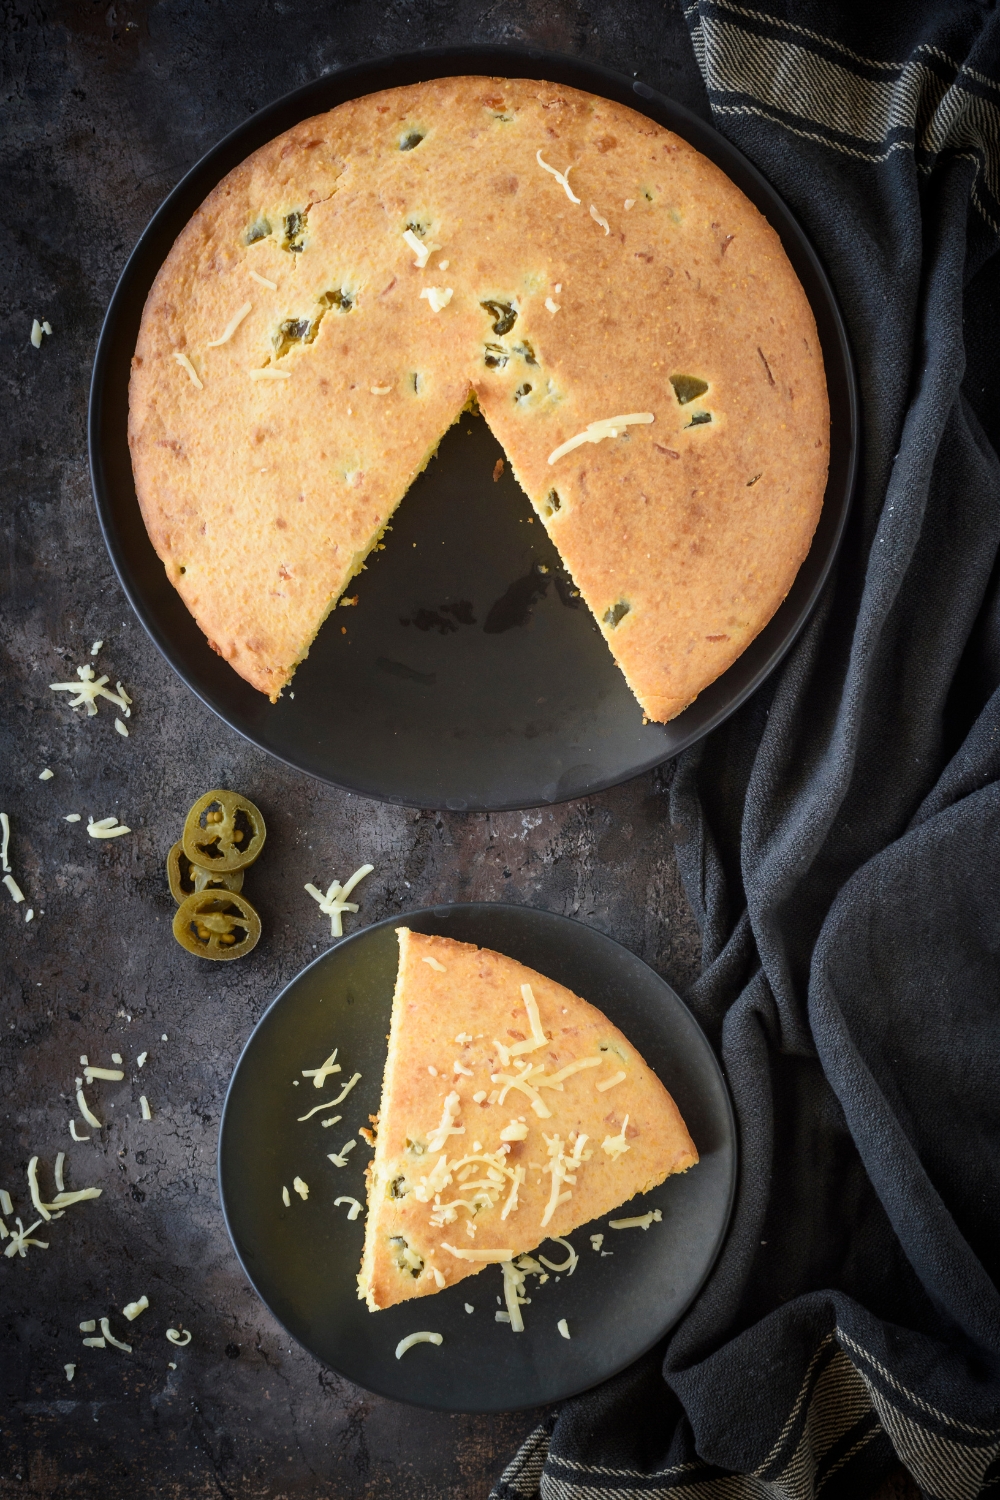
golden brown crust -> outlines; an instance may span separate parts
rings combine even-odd
[[[442,1289],[484,1268],[452,1251],[520,1254],[568,1233],[698,1162],[698,1153],[672,1098],[627,1039],[594,1006],[536,972],[492,950],[399,928],[400,958],[375,1153],[369,1178],[365,1247],[358,1287],[372,1310]],[[520,987],[529,984],[547,1042],[504,1060],[503,1049],[531,1041],[530,1016]],[[560,1196],[551,1217],[553,1144],[558,1138],[562,1152]],[[503,1085],[522,1071],[544,1114],[524,1090]],[[546,1083],[578,1060],[587,1063],[555,1087]],[[433,1131],[448,1118],[455,1129],[437,1145]],[[517,1174],[521,1174],[513,1206],[503,1215]],[[502,1139],[512,1124],[523,1139]],[[628,1149],[603,1145],[615,1137]],[[564,1166],[576,1152],[578,1164]]]
[[[216,649],[252,684],[275,698],[438,442],[473,392],[649,718],[668,720],[732,662],[775,613],[808,550],[826,487],[829,423],[824,371],[811,309],[772,228],[723,173],[678,137],[623,106],[550,83],[456,77],[365,97],[303,123],[255,153],[216,188],[178,239],[150,290],[130,385],[130,437],[138,496],[149,533],[174,585]],[[547,462],[558,446],[602,418],[646,411],[656,419]],[[280,354],[272,342],[282,323],[307,324],[310,337]],[[409,223],[435,251],[420,270],[402,234]],[[708,390],[681,405],[670,377],[703,379]],[[518,318],[505,332],[483,301],[510,304]],[[209,348],[247,301],[253,306],[227,343]],[[568,176],[577,204],[537,161],[538,154]],[[433,286],[453,293],[439,312],[419,293]],[[272,232],[248,246],[248,227],[265,219]],[[174,355],[189,358],[204,388],[197,389]],[[348,296],[351,311],[319,301],[330,292]],[[250,379],[265,364],[290,379]],[[402,152],[400,140],[422,132],[418,146]]]

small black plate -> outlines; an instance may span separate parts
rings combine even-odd
[[[390,1398],[440,1410],[495,1412],[552,1403],[604,1380],[639,1357],[681,1317],[709,1274],[728,1226],[736,1179],[736,1132],[726,1086],[710,1045],[677,994],[642,961],[607,937],[565,916],[513,905],[474,903],[421,910],[371,926],[320,956],[278,996],[256,1027],[233,1074],[222,1119],[219,1148],[220,1195],[229,1233],[246,1274],[275,1317],[312,1355],[358,1385]],[[596,1220],[570,1237],[581,1259],[573,1275],[539,1285],[532,1276],[523,1334],[494,1319],[503,1282],[496,1266],[422,1301],[371,1313],[356,1295],[365,1224],[333,1201],[345,1194],[365,1203],[364,1170],[371,1153],[361,1140],[340,1169],[328,1160],[378,1109],[398,954],[395,926],[486,945],[526,963],[594,1002],[631,1039],[676,1099],[701,1156],[698,1166],[621,1209],[621,1217],[659,1207],[664,1217],[647,1230],[609,1231],[605,1220]],[[324,1093],[359,1070],[362,1078],[338,1109],[342,1122],[323,1129],[320,1115],[298,1122],[319,1097],[301,1070],[321,1063],[336,1045],[343,1068]],[[395,1346],[406,1334],[423,1328],[443,1333],[442,1347],[420,1345],[396,1361]],[[307,1202],[291,1191],[296,1174],[310,1187]],[[593,1232],[604,1232],[604,1259],[588,1243]],[[566,1258],[562,1246],[550,1244],[542,1251],[556,1263]],[[565,1316],[572,1336],[566,1341],[555,1326]],[[281,1186],[290,1188],[291,1208],[282,1206]]]
[[[844,325],[824,270],[798,223],[759,172],[711,126],[648,86],[561,55],[517,48],[463,47],[402,54],[339,70],[287,95],[248,119],[192,168],[159,209],[133,251],[109,306],[95,360],[89,415],[91,475],[103,534],[123,588],[150,636],[188,686],[227,723],[267,752],[319,778],[377,799],[430,808],[493,810],[541,805],[597,792],[649,769],[699,739],[734,711],[779,663],[801,630],[830,571],[846,519],[857,463],[857,389]],[[171,585],[145,531],[135,494],[127,439],[128,379],[142,312],[151,283],[178,233],[217,182],[250,153],[302,119],[375,90],[463,73],[548,79],[618,100],[677,132],[722,168],[774,226],[812,304],[824,353],[832,414],[831,467],[824,507],[809,555],[775,617],[732,667],[669,725],[643,725],[641,713],[587,609],[573,598],[551,543],[509,471],[495,484],[491,474],[502,451],[480,417],[462,420],[400,506],[385,544],[353,586],[357,608],[333,611],[283,699],[274,707],[213,652]]]

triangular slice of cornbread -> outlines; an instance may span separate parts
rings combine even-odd
[[[398,928],[400,952],[374,1157],[368,1175],[368,1215],[358,1294],[375,1310],[438,1291],[494,1263],[508,1262],[552,1237],[561,1237],[698,1162],[698,1154],[673,1099],[623,1034],[595,1007],[550,979],[498,952]]]

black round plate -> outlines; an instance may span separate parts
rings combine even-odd
[[[188,686],[226,722],[266,751],[322,779],[382,800],[432,808],[488,810],[534,806],[594,793],[649,769],[693,743],[734,711],[777,665],[802,629],[832,565],[846,518],[857,462],[857,390],[844,326],[823,267],[795,219],[760,173],[712,127],[648,86],[562,55],[516,48],[468,47],[424,50],[341,69],[287,95],[240,125],[190,171],[160,207],[128,261],[107,313],[95,361],[88,418],[92,481],[105,541],[126,594],[155,643]],[[502,451],[480,417],[462,420],[398,509],[386,545],[352,587],[360,603],[328,619],[288,692],[274,707],[214,654],[169,582],[146,534],[135,495],[127,438],[128,375],[147,292],[174,239],[211,189],[250,153],[303,118],[375,90],[463,73],[548,79],[616,99],[674,130],[721,167],[761,210],[778,233],[813,306],[826,365],[832,416],[831,468],[824,507],[810,553],[777,615],[731,668],[667,726],[642,724],[642,715],[587,609],[573,598],[550,541],[509,472],[495,485],[491,474]]]
[[[736,1133],[726,1085],[708,1042],[680,998],[645,963],[604,935],[564,916],[513,905],[472,903],[421,910],[371,926],[320,956],[278,996],[256,1027],[233,1074],[222,1119],[219,1149],[220,1193],[229,1233],[246,1273],[271,1312],[308,1351],[348,1379],[384,1396],[445,1411],[495,1411],[534,1406],[561,1399],[606,1379],[641,1355],[676,1322],[705,1282],[726,1232],[736,1181]],[[621,1217],[659,1207],[664,1218],[647,1230],[612,1231],[599,1219],[570,1237],[581,1259],[574,1273],[540,1286],[532,1276],[523,1334],[494,1321],[503,1282],[495,1266],[425,1300],[371,1313],[356,1295],[365,1224],[333,1201],[344,1194],[365,1202],[364,1170],[371,1153],[360,1141],[341,1169],[328,1161],[378,1109],[399,946],[393,929],[400,925],[493,948],[528,964],[594,1002],[632,1040],[675,1098],[700,1153],[700,1164],[622,1209]],[[363,1076],[339,1109],[341,1123],[323,1129],[320,1114],[299,1122],[318,1097],[301,1069],[319,1065],[337,1046],[343,1070],[327,1088],[359,1071]],[[442,1346],[418,1346],[396,1361],[395,1346],[406,1334],[423,1328],[443,1333]],[[310,1187],[307,1202],[290,1191],[296,1174]],[[604,1232],[604,1257],[588,1244],[594,1232]],[[565,1258],[561,1246],[550,1244],[542,1252],[558,1263]],[[564,1316],[572,1334],[567,1342],[556,1328]],[[282,1206],[282,1185],[289,1186],[291,1208]]]

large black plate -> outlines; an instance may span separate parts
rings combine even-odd
[[[593,793],[648,769],[694,742],[732,713],[778,664],[802,629],[831,567],[846,519],[857,461],[857,390],[844,326],[824,270],[800,227],[771,186],[729,142],[686,109],[641,83],[561,55],[515,48],[467,47],[423,50],[343,69],[290,93],[240,125],[190,171],[160,207],[129,259],[106,316],[93,372],[89,424],[92,481],[105,540],[125,591],[150,636],[188,686],[227,723],[271,754],[322,779],[379,799],[425,807],[479,810],[526,807]],[[378,89],[459,73],[546,78],[619,100],[679,133],[726,171],[776,228],[813,306],[824,354],[832,413],[831,468],[825,504],[811,550],[783,606],[738,661],[669,726],[643,725],[642,715],[587,610],[571,597],[550,542],[513,479],[491,480],[500,449],[480,418],[468,419],[446,437],[436,458],[398,510],[387,545],[357,582],[360,605],[327,621],[287,695],[274,707],[213,653],[170,583],[148,539],[136,500],[127,441],[128,377],[143,307],[151,283],[177,234],[214,185],[251,152],[303,118]]]
[[[385,1396],[443,1410],[492,1411],[544,1404],[589,1387],[629,1364],[660,1338],[687,1308],[708,1275],[727,1229],[736,1176],[735,1130],[727,1090],[712,1050],[690,1013],[671,988],[638,958],[607,937],[569,918],[505,904],[466,904],[422,910],[369,927],[320,956],[279,995],[253,1032],[230,1083],[220,1131],[219,1176],[223,1209],[235,1249],[253,1286],[278,1320],[314,1356],[356,1383]],[[622,1212],[661,1208],[664,1220],[647,1230],[609,1231],[603,1219],[572,1235],[581,1260],[573,1276],[539,1287],[533,1277],[522,1335],[493,1320],[503,1279],[494,1266],[424,1301],[371,1313],[356,1297],[364,1224],[333,1204],[339,1194],[365,1199],[363,1171],[371,1153],[359,1144],[341,1170],[326,1160],[378,1109],[398,951],[394,928],[401,925],[495,948],[570,987],[600,1007],[634,1043],[675,1097],[702,1157],[697,1167],[657,1188]],[[315,1100],[314,1088],[291,1083],[336,1047],[347,1078],[356,1070],[363,1076],[341,1108],[342,1124],[324,1130],[318,1120],[297,1122]],[[443,1333],[442,1347],[419,1346],[397,1361],[394,1347],[403,1336],[421,1328]],[[298,1174],[309,1184],[309,1199],[283,1208],[280,1189]],[[612,1255],[603,1259],[589,1246],[589,1233],[601,1230]],[[573,1337],[567,1342],[556,1329],[565,1316]],[[559,1245],[542,1251],[558,1262],[565,1257]]]

